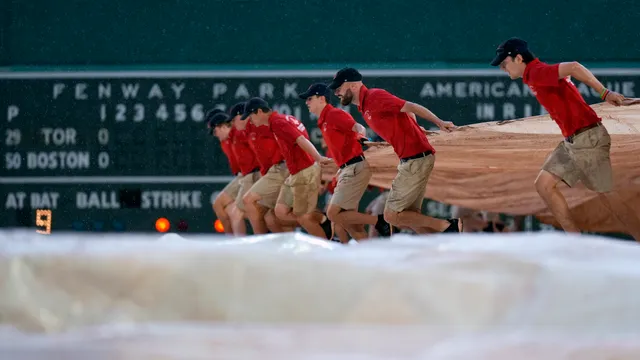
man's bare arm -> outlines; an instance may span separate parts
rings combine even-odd
[[[444,121],[437,116],[432,112],[425,107],[421,105],[411,102],[407,101],[401,109],[401,111],[407,113],[417,122],[416,115],[429,121],[433,123],[441,129],[441,130],[450,131],[456,127],[452,122]]]
[[[366,128],[362,125],[358,123],[357,123],[353,125],[352,131],[353,131],[360,134],[365,137],[366,137]]]
[[[441,124],[443,121],[437,116],[432,112],[425,107],[421,105],[411,102],[407,101],[401,110],[403,112],[412,113],[433,123],[437,125]]]
[[[615,92],[607,90],[603,84],[593,75],[593,73],[577,61],[572,62],[566,62],[560,63],[558,71],[560,79],[570,76],[585,84],[597,92],[601,98],[604,96],[604,100],[615,105],[622,105],[625,96]]]
[[[575,62],[564,62],[559,65],[559,78],[561,79],[570,76],[587,85],[596,91],[596,92],[601,93],[605,87],[593,74],[591,71],[578,62],[574,61]]]
[[[299,136],[296,140],[296,143],[307,153],[316,161],[320,163],[324,163],[332,160],[321,155],[320,154],[312,143],[307,139],[303,136]]]

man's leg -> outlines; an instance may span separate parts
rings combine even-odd
[[[326,217],[319,211],[312,211],[314,212],[304,214],[297,216],[298,222],[309,234],[317,237],[322,238],[329,239],[329,237],[321,225],[325,220],[326,222]]]
[[[580,232],[571,214],[566,200],[558,188],[558,184],[562,181],[571,187],[581,180],[586,187],[601,194],[610,192],[613,186],[613,181],[610,157],[611,138],[604,126],[598,126],[575,135],[571,140],[560,142],[544,163],[535,183],[536,189],[556,219],[566,232]],[[609,202],[610,198],[602,195],[603,203],[611,209],[615,209],[620,206],[625,207],[613,198],[613,203]],[[625,222],[633,223],[633,219],[623,215]]]
[[[321,174],[321,169],[319,164],[315,163],[313,165],[288,178],[284,184],[289,186],[291,198],[291,215],[295,216],[299,224],[311,235],[327,239],[332,239],[334,230],[331,222],[317,207],[320,188]]]
[[[486,223],[483,217],[482,212],[458,206],[454,206],[452,209],[452,218],[461,218],[464,224],[463,232],[480,232],[486,227]]]
[[[410,228],[418,234],[424,234],[436,232],[461,232],[462,228],[462,222],[457,219],[445,220],[432,217],[422,214],[421,211],[415,208],[409,208],[398,212],[388,208],[385,212],[384,215],[385,220],[396,227],[405,228]],[[425,226],[416,226],[411,224],[422,224]],[[450,231],[450,230],[458,229],[455,231]],[[450,227],[455,224],[454,228]]]
[[[327,216],[329,220],[347,230],[352,237],[357,240],[365,239],[367,236],[366,232],[357,230],[361,227],[351,225],[374,225],[381,236],[389,236],[391,231],[389,224],[385,222],[382,216],[377,216],[361,213],[358,210],[359,203],[367,187],[372,174],[368,163],[365,159],[364,161],[350,165],[340,170],[338,174],[338,182],[327,210]],[[355,229],[355,233],[350,232]]]
[[[428,179],[435,163],[435,158],[433,154],[428,156],[407,161],[398,165],[398,174],[392,183],[392,187],[385,205],[384,217],[387,222],[398,227],[408,227],[420,234],[429,232],[424,228],[429,228],[439,232],[461,232],[462,227],[462,223],[457,219],[444,220],[435,218],[422,214],[421,210]]]
[[[293,204],[293,193],[291,188],[288,184],[283,184],[279,193],[278,199],[273,212],[278,222],[282,228],[286,231],[294,231],[297,226],[301,224],[298,223],[298,217],[292,212]]]
[[[233,203],[238,193],[240,186],[240,177],[236,176],[217,196],[212,205],[214,212],[223,225],[225,233],[230,234],[234,234],[234,229],[230,217],[230,213],[232,209],[227,210],[228,206]]]
[[[291,190],[282,182],[282,177],[286,178],[289,174],[285,167],[285,172],[279,173],[283,176],[275,176],[271,171],[258,181],[247,195],[245,195],[245,206],[254,210],[253,221],[264,225],[271,233],[288,232],[294,231],[297,224],[296,217],[291,214],[289,204],[292,200]],[[284,219],[279,219],[280,215]],[[267,233],[265,228],[264,233]]]
[[[429,227],[418,227],[414,226],[409,228],[414,231],[417,234],[427,234],[441,232],[443,231],[436,231],[436,230]]]
[[[262,199],[261,195],[258,193],[251,190],[246,193],[243,199],[245,210],[246,213],[254,233],[255,234],[266,234],[268,230],[267,224],[265,220],[265,216],[269,209],[259,203]],[[258,182],[256,185],[260,184]]]
[[[265,224],[266,222],[267,227],[271,233],[290,232],[294,231],[297,225],[297,222],[286,222],[278,219],[275,213],[274,209],[269,209],[264,216]]]
[[[574,232],[579,233],[580,231],[571,215],[570,210],[565,198],[558,188],[558,184],[563,180],[555,175],[545,170],[541,170],[535,181],[535,186],[537,191],[557,221],[566,232]]]
[[[600,199],[604,205],[619,222],[626,228],[626,232],[632,236],[636,241],[640,242],[640,220],[633,210],[624,201],[618,194],[612,191],[614,186],[613,181],[613,175],[610,158],[611,137],[604,126],[598,126],[587,131],[575,137],[574,144],[569,145],[568,148],[577,168],[581,170],[582,180],[586,187],[598,193]]]
[[[258,180],[245,195],[243,199],[246,212],[255,234],[266,234],[268,229],[271,233],[282,232],[280,225],[274,221],[275,216],[271,210],[275,208],[278,196],[283,183],[288,175],[285,164],[281,163],[272,166],[267,173]]]
[[[349,242],[350,238],[349,234],[356,233],[354,234],[363,233],[365,238],[367,234],[363,225],[352,226],[346,229],[339,225],[335,224],[334,229],[335,234],[339,239],[341,243],[346,244]],[[334,239],[335,242],[335,236]]]
[[[386,223],[382,217],[368,214],[361,213],[355,210],[346,210],[337,204],[330,204],[327,210],[327,214],[328,219],[347,231],[356,241],[367,239],[368,237],[367,231],[362,227],[362,231],[357,230],[361,228],[359,225],[370,225],[375,228],[382,223]],[[390,236],[389,231],[379,235],[382,236]],[[376,230],[378,234],[380,233]]]
[[[225,233],[229,234],[233,234],[233,230],[232,225],[230,220],[230,216],[226,208],[231,204],[233,204],[233,199],[227,194],[223,192],[220,192],[213,202],[212,207],[214,212],[216,216],[221,222],[224,228]]]
[[[291,187],[285,181],[280,190],[274,210],[275,215],[279,221],[289,223],[293,222],[297,222],[297,216],[292,213],[293,203],[293,193]]]
[[[385,190],[372,201],[368,206],[366,212],[371,215],[378,217],[379,216],[383,216],[385,204],[389,193],[389,191]],[[369,225],[368,230],[368,238],[374,238],[380,236],[374,225]]]
[[[232,201],[226,208],[227,213],[228,213],[232,229],[235,236],[243,236],[247,233],[246,229],[246,225],[243,212],[237,208],[235,201]]]
[[[244,197],[249,191],[255,183],[259,180],[260,176],[259,172],[256,171],[248,174],[242,177],[240,181],[240,186],[238,194],[235,200],[235,204],[237,208],[239,213],[241,214],[241,218],[245,228],[246,228],[245,218],[247,221],[249,218],[245,210],[245,206]],[[256,232],[252,225],[252,231],[255,235]]]

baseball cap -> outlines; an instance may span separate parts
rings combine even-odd
[[[253,113],[260,109],[270,108],[268,102],[267,102],[261,98],[257,97],[255,97],[250,99],[245,103],[244,108],[244,112],[241,118],[243,121],[247,118]]]
[[[219,109],[214,109],[207,112],[205,119],[209,130],[209,134],[213,134],[214,127],[221,125],[221,124],[230,122],[231,118],[225,113]]]
[[[356,69],[349,67],[345,67],[337,72],[329,86],[330,89],[334,90],[341,86],[344,82],[362,81],[362,76]]]
[[[510,56],[515,56],[529,51],[527,42],[521,39],[513,37],[500,44],[496,50],[496,55],[492,62],[491,61],[491,66],[497,66],[501,64],[503,60]]]
[[[213,108],[213,109],[208,110],[205,115],[205,124],[206,122],[207,124],[211,117],[218,113],[222,113],[223,112],[221,109],[217,108]]]
[[[206,125],[207,123],[207,127],[210,127],[210,125],[209,125],[211,121],[214,117],[215,115],[220,113],[224,113],[221,109],[217,108],[214,108],[207,111],[204,118]]]
[[[298,95],[299,99],[306,99],[314,95],[323,96],[325,96],[328,100],[331,96],[331,94],[329,89],[327,85],[323,83],[315,83],[310,86],[305,92]]]
[[[232,106],[229,111],[229,116],[232,118],[238,115],[242,115],[244,112],[245,102],[241,102]]]

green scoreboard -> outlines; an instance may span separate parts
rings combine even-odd
[[[307,126],[313,142],[319,147],[321,134],[304,103],[296,96],[314,82],[330,80],[336,70],[166,71],[96,71],[0,72],[0,110],[2,114],[2,171],[0,176],[2,207],[1,227],[35,227],[37,210],[51,210],[51,230],[126,231],[154,231],[155,220],[163,216],[171,222],[171,231],[212,232],[214,218],[210,202],[231,178],[229,167],[216,139],[208,136],[203,118],[207,110],[214,107],[226,109],[235,103],[256,95],[265,98],[276,111],[295,115]],[[519,81],[513,81],[493,69],[475,70],[365,70],[363,74],[368,87],[382,87],[405,99],[423,104],[443,118],[459,125],[537,115],[544,113],[528,88]],[[640,87],[640,69],[600,69],[595,72],[609,88],[635,98]],[[589,103],[599,102],[597,95],[581,83],[577,86]],[[362,124],[362,119],[354,106],[345,107]]]

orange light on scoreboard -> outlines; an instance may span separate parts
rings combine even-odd
[[[224,227],[222,223],[218,218],[214,223],[214,229],[219,233],[221,233],[225,231]]]
[[[157,219],[155,225],[156,230],[163,233],[168,231],[170,228],[170,223],[168,219],[162,217]]]

